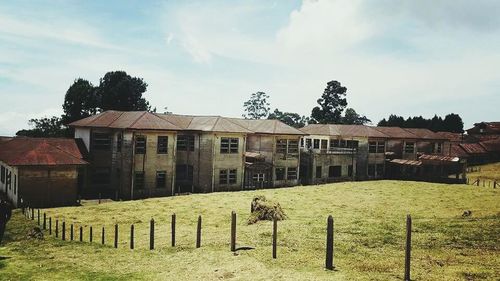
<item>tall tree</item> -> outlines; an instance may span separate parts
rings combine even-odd
[[[446,115],[443,121],[443,127],[445,131],[447,131],[457,133],[463,133],[464,131],[463,126],[464,128],[464,124],[461,117],[457,114],[452,113],[447,115]]]
[[[343,119],[342,117],[342,122],[343,124],[356,125],[362,125],[366,124],[371,123],[371,120],[366,117],[366,116],[358,114],[353,108],[347,108],[345,111]]]
[[[323,124],[332,123],[341,123],[342,119],[342,113],[347,105],[346,95],[347,89],[346,87],[342,86],[340,82],[336,81],[329,81],[321,97],[317,101],[318,105],[312,109],[311,118],[314,122]]]
[[[28,123],[34,129],[25,129],[21,130],[16,133],[17,136],[38,137],[70,137],[68,129],[64,126],[60,117],[54,116],[50,118],[46,117],[38,119],[30,119]]]
[[[268,119],[274,119],[279,120],[286,124],[296,128],[300,128],[305,126],[308,122],[308,118],[304,116],[302,116],[296,113],[284,112],[281,111],[277,109],[276,109],[271,113],[269,114]]]
[[[100,107],[100,100],[97,95],[95,87],[88,81],[81,78],[77,78],[69,88],[66,93],[64,101],[63,108],[64,113],[62,116],[62,120],[63,124],[68,124],[77,120],[93,115],[97,113]]]
[[[100,110],[104,111],[109,110],[132,111],[150,110],[149,102],[141,96],[146,90],[148,85],[144,82],[142,78],[132,77],[124,71],[113,71],[105,74],[103,78],[100,79],[100,83],[97,89],[97,95],[100,99]]]
[[[443,131],[459,133],[463,133],[463,122],[461,118],[458,114],[451,113],[451,114],[446,115],[444,119],[442,117],[435,115],[432,119],[427,119],[421,116],[408,117],[406,120],[403,117],[391,114],[387,121],[384,117],[378,124],[378,126],[396,127],[409,128],[426,128],[435,132],[439,131]]]
[[[270,96],[263,92],[256,92],[251,95],[250,99],[243,104],[244,110],[245,113],[242,116],[247,119],[259,119],[266,118],[269,114],[270,108],[270,104],[267,100]]]

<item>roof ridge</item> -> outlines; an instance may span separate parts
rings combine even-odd
[[[120,111],[120,115],[113,120],[110,124],[110,125],[117,121],[124,113],[124,111]]]
[[[230,119],[233,119],[229,117],[225,117],[219,116],[219,118],[221,118],[228,119],[226,120],[233,124],[245,130],[250,132],[255,133],[255,131],[253,130],[248,129],[250,128],[246,128],[237,123]],[[251,119],[242,119],[245,120],[253,120]],[[217,120],[216,124],[218,122]]]
[[[148,112],[146,111],[144,111],[133,123],[132,121],[132,125],[131,123],[128,127],[131,127],[135,125],[139,120],[140,119]]]

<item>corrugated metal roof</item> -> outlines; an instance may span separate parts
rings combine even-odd
[[[443,137],[428,129],[422,128],[402,128],[415,135],[419,138],[421,139],[438,140],[443,140],[447,139]]]
[[[241,133],[254,133],[250,130],[249,130],[234,122],[229,118],[218,116],[191,116],[187,115],[165,114],[155,114],[163,119],[175,124],[182,130],[204,131],[213,132]]]
[[[419,158],[419,160],[429,160],[447,162],[458,162],[459,160],[459,158],[458,157],[446,156],[438,155],[434,155],[422,154]]]
[[[405,139],[416,139],[419,137],[412,133],[399,127],[371,127],[387,135],[392,138]]]
[[[436,134],[437,134],[443,138],[448,140],[452,142],[462,142],[464,137],[463,138],[463,134],[459,133],[445,132],[436,132]]]
[[[69,124],[69,126],[78,127],[99,127],[104,128],[127,129],[137,129],[160,130],[178,130],[182,129],[167,120],[164,120],[152,113],[145,111],[129,111],[125,112],[109,110],[74,122]]]
[[[270,134],[293,135],[306,135],[305,133],[278,120],[261,119],[259,120],[247,119],[235,118],[231,118],[232,121],[256,133],[265,134]]]
[[[354,125],[332,124],[311,124],[299,129],[303,132],[312,135],[338,136],[351,137],[358,137],[381,138],[389,138],[389,136],[371,127],[363,125]]]
[[[422,165],[422,162],[417,160],[413,160],[399,159],[394,159],[388,162],[401,165],[418,166]]]
[[[12,166],[20,166],[31,165],[35,166],[40,165],[83,165],[88,164],[83,158],[82,153],[79,148],[75,139],[38,138],[14,138],[9,141],[0,143],[0,160]]]
[[[450,155],[456,157],[465,158],[469,156],[465,150],[458,144],[452,144],[451,147],[450,151]]]
[[[496,138],[498,139],[494,139],[480,142],[480,145],[484,147],[487,152],[500,152],[500,138]]]
[[[478,143],[462,143],[458,145],[467,153],[470,154],[486,154],[487,152],[483,146],[482,146]]]

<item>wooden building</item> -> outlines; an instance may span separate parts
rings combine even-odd
[[[83,178],[87,162],[83,160],[83,146],[73,139],[12,138],[11,140],[0,142],[0,189],[16,207],[20,205],[22,197],[23,202],[33,207],[52,207],[76,204],[79,189],[83,188],[84,183]]]
[[[473,128],[467,129],[466,131],[468,136],[475,138],[478,141],[485,141],[500,138],[500,122],[481,122],[479,123],[475,123]]]

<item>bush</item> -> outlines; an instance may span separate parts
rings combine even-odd
[[[287,218],[287,217],[282,208],[278,202],[268,201],[263,195],[258,195],[252,200],[251,207],[251,213],[248,219],[248,224],[253,224],[259,221],[264,220],[268,220],[272,221],[275,217],[278,220],[283,220]]]

